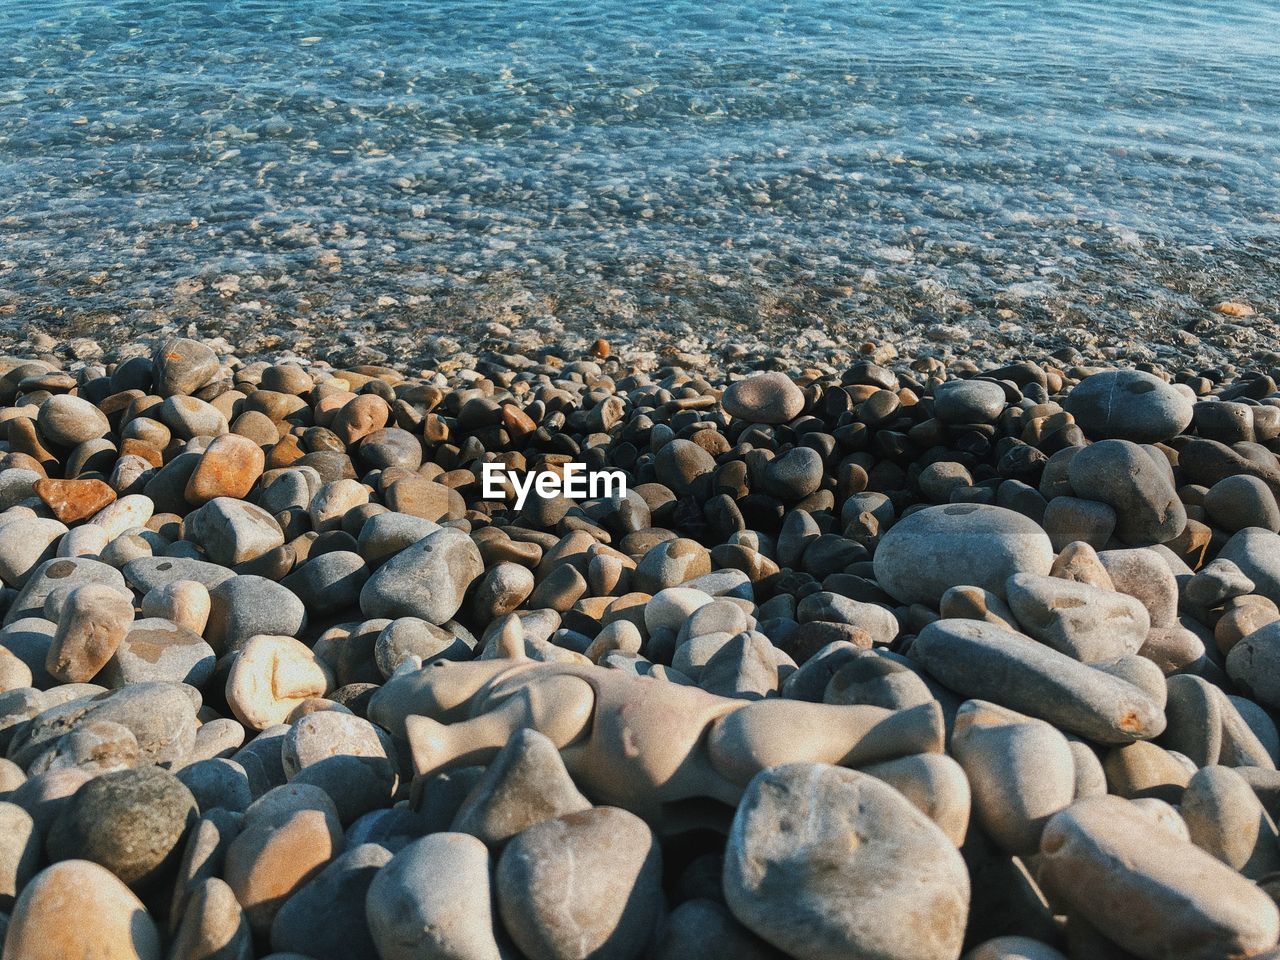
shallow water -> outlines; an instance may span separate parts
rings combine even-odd
[[[577,2],[107,2],[0,2],[0,302],[8,324],[168,316],[326,320],[410,329],[487,317],[641,326],[716,316],[749,326],[766,319],[956,322],[1002,315],[1066,324],[1187,322],[1225,296],[1264,306],[1280,299],[1280,7],[1270,0],[1122,4],[1087,0],[913,0],[909,3]]]

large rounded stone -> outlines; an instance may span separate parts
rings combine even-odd
[[[1253,883],[1171,831],[1157,827],[1135,804],[1110,795],[1083,799],[1051,818],[1042,836],[1039,877],[1059,906],[1095,927],[1103,936],[1139,957],[1167,960],[1201,960],[1252,956],[1275,945],[1280,933],[1280,913],[1272,900]]]
[[[1152,374],[1136,370],[1108,370],[1086,377],[1071,390],[1063,404],[1065,410],[1073,415],[1081,430],[1092,440],[1117,439],[1141,443],[1153,443],[1169,440],[1184,431],[1192,421],[1193,407],[1191,399],[1169,384]]]
[[[632,813],[613,807],[598,807],[543,821],[520,834],[508,844],[497,866],[496,879],[499,910],[508,933],[526,955],[544,960],[567,960],[590,957],[600,960],[633,960],[643,955],[663,912],[661,851],[650,828]]]
[[[433,624],[440,625],[451,619],[461,606],[468,586],[485,571],[478,547],[470,538],[456,529],[444,528],[433,533],[392,557],[365,583],[360,595],[360,607],[366,617],[392,619],[413,615]]]
[[[57,446],[69,448],[104,436],[110,428],[107,417],[90,402],[78,397],[64,394],[51,397],[40,406],[37,422],[41,436]]]
[[[1257,593],[1280,605],[1280,535],[1265,529],[1253,527],[1240,530],[1230,538],[1217,557],[1233,562],[1244,575],[1254,582]]]
[[[1067,581],[1059,578],[1017,574],[1007,582],[1008,603],[1019,624],[1032,637],[1082,662],[1107,661],[1138,652],[1146,639],[1150,626],[1150,614],[1139,600],[1124,593],[1104,590],[1090,584]]]
[[[1122,744],[1158,736],[1166,726],[1163,708],[1165,685],[1158,667],[1139,657],[1128,657],[1108,665],[1108,670],[1088,666],[1030,638],[983,621],[954,619],[934,621],[922,630],[909,649],[909,655],[945,686],[966,697],[986,700],[1046,721],[1057,727],[1103,743]],[[1159,699],[1151,692],[1158,687]]]
[[[1000,385],[990,381],[968,380],[951,380],[939,385],[934,392],[934,410],[936,418],[944,423],[959,424],[991,423],[997,419],[1006,404],[1005,391]]]
[[[216,377],[220,366],[216,355],[212,349],[201,343],[187,338],[171,338],[154,355],[154,380],[156,392],[161,396],[193,394]]]
[[[107,958],[111,960],[159,960],[163,956],[160,934],[141,901],[122,883],[102,866],[83,860],[68,860],[47,867],[28,884],[14,909],[4,943],[3,960],[68,960],[72,958]]]
[[[482,842],[467,834],[441,832],[422,838],[404,847],[375,875],[365,900],[369,927],[381,960],[420,960],[427,957],[452,958],[456,960],[499,960],[501,955],[496,941],[490,879],[489,852]]]
[[[900,520],[883,535],[874,555],[874,573],[879,586],[903,604],[923,603],[936,608],[945,592],[956,585],[978,586],[1004,598],[1006,580],[1015,573],[1048,575],[1055,555],[1048,537],[1034,521],[1012,510],[981,504],[951,504],[924,508]]]
[[[142,886],[159,875],[179,855],[186,832],[198,817],[196,802],[190,791],[173,775],[152,765],[100,775],[75,792],[52,827],[47,845],[53,859],[85,859],[102,865],[130,886]]]
[[[1073,491],[1113,507],[1117,518],[1115,533],[1121,541],[1136,546],[1164,543],[1180,535],[1187,524],[1186,509],[1177,495],[1168,463],[1157,462],[1161,454],[1125,440],[1104,440],[1081,449],[1071,460],[1068,467],[1068,477]]]
[[[371,884],[380,870],[392,857],[391,852],[379,845],[370,843],[353,847],[329,864],[285,903],[273,920],[270,937],[272,948],[281,952],[291,952],[319,960],[380,960],[366,920],[366,898]]]
[[[722,404],[726,413],[733,417],[753,423],[770,424],[786,423],[800,414],[804,407],[805,399],[803,393],[790,378],[780,372],[767,372],[753,375],[730,385],[723,395]]]
[[[235,893],[255,934],[266,939],[275,916],[287,900],[317,874],[341,849],[342,831],[337,819],[330,811],[314,809],[298,809],[275,816],[252,817],[253,807],[246,815],[246,827],[230,844],[227,850],[223,877]]]
[[[1020,856],[1037,853],[1042,830],[1049,817],[1073,802],[1076,784],[1074,759],[1067,738],[1051,725],[985,701],[971,700],[961,705],[956,716],[951,750],[963,768],[972,790],[973,809],[988,836],[1007,852]]]
[[[843,957],[874,957],[878,960],[954,960],[961,950],[969,902],[969,878],[962,858],[942,830],[893,788],[866,773],[820,764],[788,764],[763,771],[751,781],[737,810],[725,854],[724,898],[737,919],[759,936],[798,960],[832,960]]]

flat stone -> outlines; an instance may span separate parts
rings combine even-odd
[[[211,609],[211,602],[208,588],[195,580],[176,580],[146,592],[141,603],[141,611],[144,618],[159,618],[167,620],[198,635],[202,635],[206,629]]]
[[[140,749],[136,737],[128,727],[112,721],[96,720],[82,723],[61,737],[30,764],[28,772],[34,775],[49,769],[78,768],[95,776],[105,773],[136,767],[140,756]]]
[[[358,553],[338,550],[311,557],[281,581],[281,585],[293,592],[313,616],[331,615],[357,605],[363,587],[370,575],[367,564]]]
[[[195,581],[210,590],[235,576],[235,572],[215,563],[183,557],[147,557],[130,561],[122,569],[125,580],[144,595],[178,581]]]
[[[1230,560],[1242,573],[1256,584],[1256,592],[1275,603],[1280,604],[1280,535],[1261,528],[1245,528],[1234,534],[1218,554],[1218,559]]]
[[[1277,830],[1251,787],[1236,771],[1224,766],[1208,766],[1198,771],[1191,777],[1181,798],[1178,811],[1187,826],[1189,837],[1194,844],[1244,876],[1257,881],[1275,872],[1280,865],[1280,849],[1277,845]]]
[[[251,803],[253,798],[247,774],[240,764],[228,758],[210,758],[195,761],[178,770],[176,776],[193,795],[202,814],[219,808],[236,813],[244,812]]]
[[[883,535],[873,557],[876,582],[902,604],[921,603],[937,608],[945,591],[960,584],[980,587],[1003,599],[1007,579],[1016,573],[1047,575],[1055,556],[1048,537],[1035,522],[1022,515],[1000,507],[976,504],[954,504],[924,508],[900,520]]]
[[[133,683],[148,681],[166,681],[181,682],[200,689],[214,673],[216,659],[214,650],[198,633],[162,618],[146,618],[132,623],[123,640],[97,678],[97,682],[114,689]]]
[[[700,898],[685,901],[671,912],[652,951],[652,960],[684,960],[695,957],[705,960],[786,960],[786,956],[742,926],[723,905],[713,900]]]
[[[736,813],[725,853],[724,894],[732,914],[754,933],[793,957],[873,956],[889,960],[950,960],[960,953],[969,905],[969,879],[963,860],[943,831],[894,789],[870,775],[821,764],[786,764],[763,771],[751,781]]]
[[[1280,621],[1274,621],[1247,635],[1232,647],[1226,659],[1226,669],[1229,676],[1249,696],[1272,710],[1280,709]]]
[[[76,587],[67,594],[45,664],[49,674],[64,682],[86,682],[95,676],[112,658],[133,623],[134,613],[132,602],[110,586],[92,583]]]
[[[91,478],[62,480],[54,479],[40,479],[34,486],[35,492],[50,509],[58,520],[67,525],[89,518],[116,500],[116,492],[106,482]]]
[[[97,721],[119,723],[132,731],[138,743],[141,760],[156,764],[168,764],[185,758],[195,741],[196,709],[189,689],[179,684],[146,682],[133,684],[118,690],[78,698],[45,710],[32,720],[10,744],[9,756],[21,765],[29,764],[41,752],[75,727]]]

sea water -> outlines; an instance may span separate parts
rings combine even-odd
[[[820,323],[891,315],[936,324],[1000,314],[1068,323],[1193,322],[1206,305],[1227,297],[1263,305],[1280,299],[1280,11],[1274,0],[1003,0],[598,2],[151,0],[2,0],[0,33],[0,323],[155,317],[170,311],[441,327],[473,317],[554,316],[566,323],[636,326],[796,316]]]

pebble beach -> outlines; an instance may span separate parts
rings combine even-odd
[[[0,359],[0,752],[0,922],[5,960],[77,957],[272,960],[847,958],[922,960],[1280,957],[1280,732],[1280,395],[1275,370],[1102,365],[1068,352],[995,366],[868,345],[863,359],[840,367],[728,346],[709,364],[626,354],[600,339],[587,350],[484,351],[467,368],[405,369],[250,359],[180,336],[120,361],[74,362],[67,348]],[[482,467],[498,462],[509,477],[564,473],[567,463],[622,473],[626,493],[601,499],[483,494]]]

